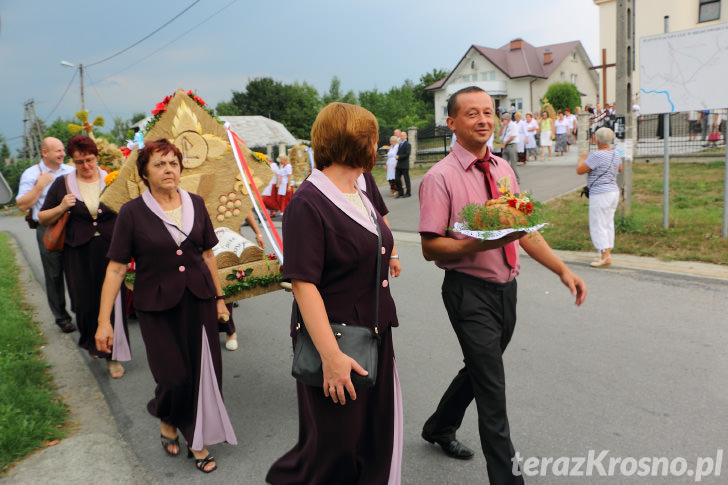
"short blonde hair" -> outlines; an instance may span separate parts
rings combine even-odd
[[[361,168],[365,171],[370,171],[375,165],[377,152],[378,130],[378,123],[376,117],[366,109],[355,105],[338,102],[329,104],[320,111],[315,120],[311,129],[311,138],[312,146],[315,156],[315,164],[317,169],[321,170],[335,163],[355,168]]]

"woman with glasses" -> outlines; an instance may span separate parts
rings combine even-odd
[[[64,213],[69,212],[63,252],[63,265],[72,307],[80,334],[79,346],[86,350],[92,358],[103,358],[107,360],[110,373],[113,378],[121,378],[125,372],[119,360],[130,360],[129,349],[124,311],[120,298],[112,322],[120,327],[114,332],[118,337],[113,353],[96,350],[94,336],[97,329],[97,319],[101,290],[108,262],[107,254],[117,215],[98,200],[106,185],[104,180],[107,172],[98,167],[98,149],[93,139],[84,135],[76,135],[68,141],[66,151],[71,157],[76,168],[75,172],[55,180],[49,191],[39,215],[40,224],[48,226],[59,220]]]

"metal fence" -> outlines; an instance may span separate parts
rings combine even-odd
[[[725,152],[726,142],[726,110],[711,110],[708,115],[697,112],[690,112],[670,113],[669,118],[668,150],[671,155],[698,154],[713,154],[718,155]],[[635,157],[654,156],[662,156],[664,152],[663,125],[663,115],[643,115],[638,117],[636,123],[637,133],[635,149]],[[607,119],[604,124],[612,128],[613,119]],[[597,149],[592,138],[589,150]]]
[[[417,136],[417,153],[415,159],[418,162],[436,162],[443,158],[448,154],[452,137],[452,133],[449,128],[441,126],[432,126],[418,131]]]

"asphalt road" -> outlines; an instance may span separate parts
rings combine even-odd
[[[505,357],[510,419],[514,444],[520,455],[533,461],[570,457],[570,469],[591,451],[596,457],[608,450],[600,463],[608,474],[609,458],[620,458],[628,465],[621,474],[618,462],[613,477],[599,477],[600,467],[593,468],[594,477],[557,477],[562,468],[545,465],[546,475],[527,478],[528,483],[692,483],[693,476],[630,477],[632,458],[661,457],[677,461],[674,470],[679,471],[682,457],[693,471],[698,457],[715,457],[725,444],[725,424],[728,420],[728,391],[723,386],[728,380],[728,335],[724,330],[728,304],[726,281],[625,269],[595,270],[578,261],[570,266],[587,281],[590,296],[580,309],[555,275],[524,256],[519,284],[518,325]],[[261,484],[271,463],[294,445],[298,431],[294,380],[290,376],[291,346],[287,331],[291,295],[281,291],[242,301],[234,313],[241,347],[235,352],[223,351],[224,398],[240,444],[210,446],[220,468],[210,476],[199,473],[185,457],[169,458],[159,447],[158,422],[145,411],[154,387],[136,322],[130,321],[133,360],[126,364],[126,376],[112,381],[102,363],[85,358],[110,406],[122,438],[129,444],[145,472],[156,483],[226,483]],[[484,459],[480,450],[475,408],[470,408],[457,438],[479,451],[473,461],[454,461],[419,437],[421,427],[461,364],[460,351],[438,294],[443,272],[422,258],[416,233],[416,197],[400,200],[387,200],[403,266],[402,276],[391,283],[401,326],[392,331],[404,401],[404,448],[403,483],[415,485],[487,483]],[[543,200],[536,190],[557,194],[583,185],[582,179],[570,180],[566,169],[533,165],[534,197]],[[20,218],[0,217],[0,230],[9,232],[17,239],[37,278],[42,278],[34,237]],[[701,483],[725,483],[728,467],[724,457],[720,476],[704,477]],[[531,164],[520,172],[527,188]]]

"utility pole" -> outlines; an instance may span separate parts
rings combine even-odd
[[[629,216],[631,212],[632,188],[632,166],[635,146],[633,140],[634,114],[631,109],[633,92],[632,83],[634,44],[634,19],[633,0],[617,0],[616,25],[616,73],[615,84],[616,106],[616,115],[624,120],[624,138],[620,143],[624,151],[624,157],[622,183],[622,191],[624,216]]]
[[[34,109],[34,100],[30,99],[23,104],[25,109],[23,123],[24,127],[23,144],[24,142],[23,152],[29,160],[36,160],[40,157],[41,151],[41,136],[42,136],[40,123]]]
[[[84,75],[83,64],[79,64],[80,86],[80,90],[81,110],[85,112],[85,106],[84,85]]]
[[[84,68],[82,63],[78,65],[80,80],[80,94],[81,110],[85,112],[85,106],[84,83]],[[60,61],[61,66],[74,68],[76,67],[74,64],[64,60]]]

